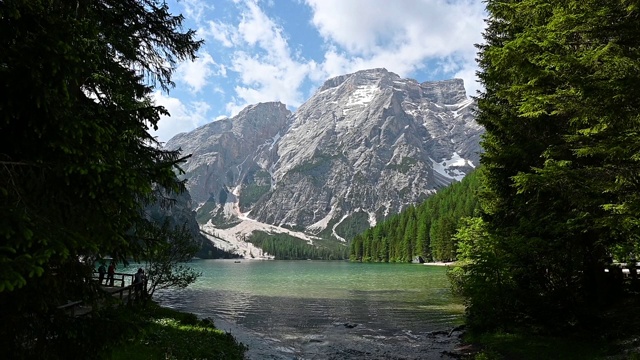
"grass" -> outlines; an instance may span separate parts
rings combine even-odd
[[[553,359],[580,360],[596,360],[606,358],[613,350],[611,345],[603,341],[590,341],[585,339],[568,337],[536,336],[519,334],[496,333],[473,336],[466,336],[465,342],[480,344],[483,350],[473,358],[479,360],[549,360]]]
[[[147,307],[130,310],[124,315],[130,323],[130,334],[126,335],[124,341],[116,346],[107,357],[115,360],[136,359],[243,359],[246,348],[243,344],[237,342],[229,333],[216,329],[211,321],[206,319],[200,320],[193,314],[179,312],[171,309],[161,307],[154,303],[150,303]]]
[[[574,360],[640,360],[640,302],[636,294],[633,296],[623,297],[599,317],[598,326],[591,326],[590,330],[584,329],[572,336],[537,335],[529,333],[504,333],[466,334],[463,341],[468,344],[474,344],[482,350],[470,358],[477,360],[528,360],[563,359]]]

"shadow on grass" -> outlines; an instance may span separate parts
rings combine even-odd
[[[597,317],[597,322],[587,328],[575,329],[574,335],[563,336],[509,333],[467,334],[464,339],[466,343],[478,345],[483,351],[469,357],[476,360],[536,360],[540,359],[621,360],[640,360],[640,301],[640,294],[634,292],[633,296],[626,296],[622,297],[606,311]]]
[[[129,314],[128,321],[131,321],[131,328],[133,329],[124,341],[111,351],[108,357],[112,359],[242,359],[246,348],[243,344],[237,342],[230,334],[215,328],[210,320],[198,320],[195,315],[160,307],[155,304],[149,304],[146,308],[137,310],[135,314]]]
[[[472,343],[481,343],[484,350],[474,358],[478,360],[542,360],[547,359],[590,360],[603,359],[613,351],[612,347],[604,341],[589,341],[581,338],[537,336],[516,334],[495,333],[469,337],[465,340]]]

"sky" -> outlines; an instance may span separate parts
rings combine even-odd
[[[475,95],[480,86],[475,75],[477,50],[473,44],[483,43],[482,34],[486,12],[482,0],[168,0],[170,12],[184,15],[183,27],[196,30],[196,37],[205,42],[197,54],[197,60],[180,63],[173,76],[176,86],[168,92],[157,90],[153,94],[156,104],[164,106],[172,115],[162,117],[154,134],[163,143],[178,133],[190,131],[207,123],[238,114],[245,106],[261,102],[280,101],[293,111],[308,99],[329,78],[362,70],[382,67],[405,78],[411,78],[420,82],[456,78],[463,78],[468,95]]]

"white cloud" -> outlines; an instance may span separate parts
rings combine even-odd
[[[403,76],[408,76],[416,70],[425,70],[429,72],[454,72],[466,76],[475,72],[475,62],[476,50],[473,44],[482,42],[481,33],[484,27],[483,19],[485,15],[483,2],[474,0],[412,0],[398,1],[376,0],[304,0],[313,10],[312,23],[329,45],[322,66],[325,73],[332,76],[367,68],[384,67]],[[427,63],[442,59],[454,60],[453,66],[448,68],[434,69],[424,69]]]
[[[171,116],[161,116],[157,131],[151,131],[152,135],[157,137],[160,142],[165,142],[175,135],[179,133],[193,130],[194,128],[210,121],[206,116],[211,107],[207,103],[199,101],[195,101],[186,105],[179,99],[168,96],[159,91],[152,93],[152,97],[156,104],[165,107]]]
[[[418,47],[413,51],[422,56],[445,56],[452,53],[472,49],[475,42],[481,41],[480,33],[483,28],[484,6],[481,1],[469,0],[446,1],[438,0],[409,0],[392,2],[385,0],[305,0],[313,11],[312,21],[322,36],[328,41],[339,45],[351,54],[358,54],[371,57],[386,51],[406,48],[412,45]]]
[[[471,64],[467,64],[454,75],[455,78],[460,78],[464,80],[465,89],[468,95],[473,96],[477,96],[477,91],[482,89],[481,84],[477,80],[476,72],[478,69],[475,63]]]
[[[227,104],[227,109],[232,115],[237,113],[247,105],[260,102],[275,101],[280,101],[288,105],[297,106],[304,100],[300,88],[311,67],[307,64],[297,62],[288,57],[276,58],[272,60],[242,52],[237,52],[233,61],[233,70],[238,72],[241,85],[235,87],[237,97],[234,101]]]
[[[206,27],[200,27],[197,32],[198,36],[205,38],[211,38],[227,48],[233,47],[237,41],[236,31],[232,25],[216,21],[208,21]]]
[[[183,0],[183,5],[185,12],[186,17],[190,18],[197,22],[201,21],[205,13],[209,9],[214,9],[213,5],[207,4],[206,1],[200,0]]]
[[[317,69],[315,62],[303,59],[292,53],[282,27],[267,16],[256,1],[249,0],[237,3],[240,7],[239,22],[235,25],[219,23],[211,24],[209,28],[222,29],[221,35],[213,38],[224,46],[236,45],[231,56],[231,62],[229,69],[238,74],[238,84],[234,87],[235,97],[224,106],[231,116],[236,114],[247,105],[260,102],[275,101],[280,101],[288,105],[296,107],[304,100],[301,87],[311,70]]]
[[[177,132],[190,130],[204,123],[209,109],[205,102],[210,103],[212,117],[223,114],[233,116],[247,105],[269,101],[280,101],[295,109],[314,92],[313,86],[318,86],[330,77],[364,69],[383,67],[404,77],[413,77],[421,81],[454,76],[464,79],[468,94],[474,95],[480,84],[476,83],[475,43],[482,42],[481,32],[484,28],[485,3],[479,0],[296,0],[292,3],[281,4],[270,0],[238,0],[215,2],[204,0],[183,0],[179,2],[188,20],[198,28],[196,36],[204,38],[205,43],[197,60],[180,64],[175,74],[176,81],[188,88],[181,100],[158,94],[155,99],[170,110],[173,116],[161,119],[162,141]],[[289,11],[288,7],[309,6],[302,12]],[[310,14],[311,18],[301,19],[309,23],[300,25],[299,14]],[[314,34],[305,33],[314,29],[318,32]],[[302,43],[292,43],[292,38]]]
[[[387,12],[387,8],[397,6],[400,2],[396,2],[369,0],[353,0],[349,1],[333,0],[307,0],[306,2],[313,10],[313,16],[312,21],[320,33],[326,40],[337,43],[351,53],[372,54],[377,50],[379,41],[386,37],[390,37],[395,32],[399,30],[392,18],[393,14]]]
[[[193,61],[186,61],[180,64],[177,69],[176,72],[177,81],[185,83],[189,86],[191,91],[195,93],[199,92],[208,82],[208,78],[213,75],[226,76],[226,68],[222,65],[216,63],[210,54],[206,52],[199,54],[198,58]]]

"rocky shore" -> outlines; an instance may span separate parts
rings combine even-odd
[[[470,349],[461,343],[461,338],[464,332],[463,326],[459,327],[420,334],[416,334],[406,331],[399,334],[391,334],[387,336],[373,335],[373,331],[359,324],[345,323],[335,323],[328,326],[317,334],[295,338],[276,339],[267,334],[260,334],[233,323],[220,318],[213,319],[217,328],[230,333],[239,341],[248,347],[245,357],[249,360],[269,359],[276,360],[313,359],[386,359],[405,360],[456,359],[466,354]]]

